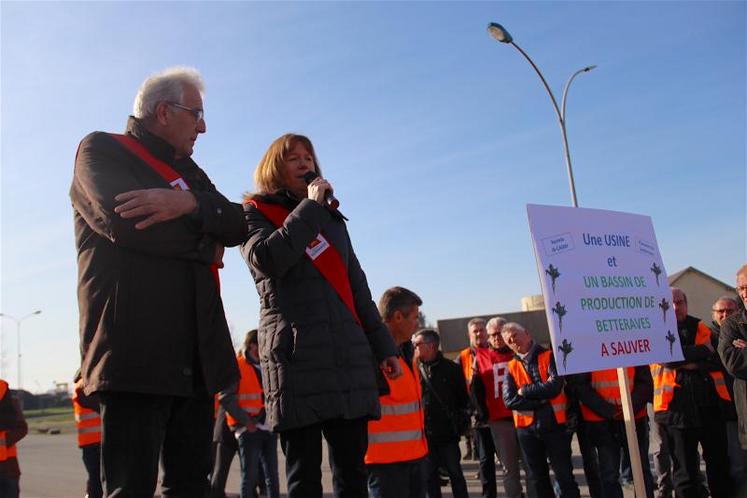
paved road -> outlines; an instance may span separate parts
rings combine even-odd
[[[85,496],[85,472],[74,434],[47,435],[43,434],[31,434],[19,443],[19,456],[22,473],[21,480],[21,498],[79,498]],[[478,463],[467,461],[463,465],[471,496],[476,497],[481,495],[480,482],[475,478]],[[238,495],[240,472],[237,459],[235,458],[226,490],[230,494]],[[588,491],[585,486],[581,466],[580,457],[576,456],[574,462],[576,478],[581,485],[582,497],[588,497]],[[323,483],[326,497],[331,497],[331,477],[325,456],[325,463],[323,467]],[[279,452],[281,480],[281,495],[286,492],[283,454]],[[633,498],[632,489],[625,489],[625,498]],[[452,496],[448,487],[443,488],[445,498]],[[499,497],[502,489],[499,475]],[[577,456],[578,451],[574,448]]]

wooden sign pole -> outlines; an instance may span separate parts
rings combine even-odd
[[[645,483],[643,474],[642,465],[635,425],[635,416],[633,409],[628,378],[626,372],[626,368],[618,368],[617,370],[623,413],[631,466],[633,474],[635,494],[637,498],[642,498],[646,497]],[[650,465],[647,461],[645,465]]]

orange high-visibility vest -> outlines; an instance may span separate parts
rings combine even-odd
[[[666,367],[661,364],[651,364],[650,367],[654,385],[654,401],[653,403],[655,412],[666,411],[670,403],[674,396],[675,387],[680,387],[676,382],[676,376],[677,370]],[[722,371],[712,371],[708,373],[712,379],[714,386],[719,397],[726,401],[731,401],[725,382]],[[703,345],[711,341],[711,331],[702,321],[698,323],[695,341],[695,345]]]
[[[237,395],[239,406],[247,413],[253,417],[259,414],[264,406],[262,386],[258,378],[254,367],[250,364],[240,352],[236,357],[240,372],[241,378]],[[234,418],[226,410],[226,418],[229,426],[235,426],[242,424]]]
[[[622,406],[618,377],[616,369],[606,369],[608,370],[595,371],[591,373],[591,384],[595,391],[606,401],[617,406]],[[587,421],[604,421],[605,419],[586,406],[581,401],[580,405],[583,419]],[[634,386],[635,367],[626,367],[626,374],[628,378],[630,392],[632,393]],[[645,407],[635,414],[635,419],[639,419],[647,415]]]
[[[17,458],[17,450],[15,445],[7,445],[7,431],[0,431],[0,463],[11,458]],[[10,396],[9,387],[6,381],[0,379],[0,401],[4,399],[6,396]]]
[[[473,368],[474,356],[472,352],[471,348],[468,347],[460,352],[460,362],[464,375],[468,391],[469,392],[470,383],[472,378],[473,372]]]
[[[403,375],[395,379],[387,379],[390,389],[390,393],[379,398],[381,406],[382,419],[368,421],[368,449],[365,456],[365,464],[382,464],[409,461],[424,457],[428,452],[424,424],[424,415],[422,403],[422,397],[419,373],[416,367],[411,370],[401,356],[399,360]]]
[[[78,446],[81,447],[101,443],[101,432],[102,428],[100,414],[95,411],[80,405],[78,391],[82,384],[82,380],[79,380],[75,385],[72,399],[73,403],[74,413],[78,437]]]
[[[514,379],[517,389],[534,383],[520,360],[513,358],[508,365],[509,373]],[[566,421],[566,396],[562,390],[561,393],[550,401],[557,423],[563,425]],[[537,359],[540,375],[542,382],[546,382],[549,376],[549,368],[551,357],[551,351],[544,351],[538,355]],[[520,411],[514,410],[513,415],[515,427],[520,428],[528,427],[533,423],[534,415],[534,411]]]

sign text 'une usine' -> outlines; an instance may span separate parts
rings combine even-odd
[[[553,348],[559,373],[566,374],[621,367],[682,360],[682,356],[666,273],[662,263],[650,217],[626,213],[592,209],[534,205],[527,205],[528,216],[543,292]]]

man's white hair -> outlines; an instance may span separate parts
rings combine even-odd
[[[163,70],[148,77],[140,87],[133,104],[133,115],[137,118],[147,118],[154,114],[156,106],[159,102],[171,102],[182,103],[183,94],[185,86],[191,86],[198,90],[200,94],[204,94],[204,83],[200,74],[195,68],[183,66],[174,66]]]

